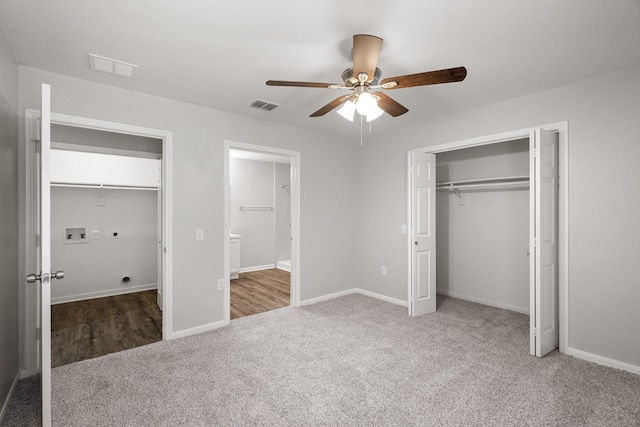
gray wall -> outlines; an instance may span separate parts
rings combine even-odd
[[[516,189],[461,190],[460,196],[450,191],[437,191],[437,292],[448,295],[525,313],[529,313],[529,190],[521,187]],[[529,175],[529,140],[522,140],[458,150],[437,154],[437,182]]]
[[[301,295],[303,300],[357,287],[402,300],[407,299],[407,244],[399,226],[407,222],[406,177],[406,150],[567,120],[570,128],[569,163],[569,347],[640,367],[640,310],[636,309],[640,294],[640,241],[635,237],[640,235],[640,168],[636,167],[640,152],[640,67],[542,92],[449,117],[431,117],[423,126],[401,129],[391,134],[372,134],[361,148],[356,141],[237,116],[189,104],[112,88],[20,66],[20,108],[38,108],[40,82],[52,83],[53,108],[56,112],[170,130],[174,136],[174,250],[174,331],[178,331],[223,319],[223,293],[215,290],[215,279],[223,277],[223,249],[226,241],[224,223],[224,139],[301,151]],[[195,242],[194,229],[205,228],[206,242]],[[380,276],[380,265],[388,265],[388,276]]]
[[[640,299],[640,220],[640,170],[638,164],[640,150],[640,67],[533,94],[451,117],[433,117],[421,127],[405,128],[394,133],[373,135],[361,150],[359,179],[357,257],[358,284],[365,289],[403,300],[407,300],[407,236],[400,234],[400,225],[407,223],[407,150],[562,121],[569,120],[568,201],[569,348],[640,366],[640,311],[637,303]],[[388,277],[380,276],[380,265],[388,265]]]
[[[157,191],[109,189],[103,190],[80,188],[52,187],[51,192],[51,245],[52,267],[64,266],[65,278],[52,286],[52,302],[57,303],[125,293],[143,287],[147,289],[157,285]],[[79,243],[64,243],[63,227],[87,227],[87,241]],[[104,197],[104,205],[98,204],[98,197]],[[98,231],[98,239],[93,238],[92,231]],[[131,277],[129,282],[121,281],[124,276]],[[118,231],[118,238],[111,237],[114,231]]]
[[[18,67],[9,51],[2,30],[0,33],[0,228],[0,286],[0,411],[8,396],[11,386],[19,371],[18,319],[19,307],[18,287],[27,284],[18,277],[19,248],[18,239],[18,136],[19,121],[18,112]]]
[[[280,260],[290,259],[290,251],[283,252],[283,240],[290,243],[289,238],[290,209],[289,194],[279,185],[289,182],[289,166],[272,162],[234,158],[230,158],[230,219],[231,233],[241,234],[240,269],[253,269],[268,266],[272,267]],[[271,211],[253,210],[240,210],[240,206],[250,207],[261,206],[270,206],[275,209]],[[286,169],[286,182],[282,178]]]
[[[173,263],[173,331],[179,331],[224,320],[223,292],[217,290],[216,279],[224,277],[224,252],[227,230],[224,223],[224,144],[226,140],[297,151],[301,153],[300,177],[301,181],[301,231],[300,284],[302,300],[308,299],[352,288],[355,278],[352,266],[355,218],[344,214],[355,211],[356,189],[356,170],[353,166],[360,151],[358,142],[315,131],[309,131],[226,113],[194,105],[114,88],[20,66],[20,108],[39,108],[40,84],[46,82],[52,85],[52,112],[167,130],[173,132],[173,246],[171,255]],[[205,241],[195,241],[195,231],[198,227],[205,230]]]

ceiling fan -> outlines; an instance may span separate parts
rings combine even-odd
[[[265,83],[269,86],[306,87],[315,88],[326,88],[340,90],[349,90],[349,94],[340,96],[310,115],[310,117],[319,117],[342,105],[338,112],[344,117],[352,121],[356,110],[363,116],[367,116],[367,121],[373,120],[385,112],[394,117],[404,114],[409,110],[383,92],[371,92],[380,89],[387,90],[454,82],[458,82],[465,79],[467,72],[466,67],[459,67],[386,78],[380,81],[382,73],[377,64],[382,45],[383,39],[372,35],[358,34],[353,36],[353,47],[352,51],[353,65],[341,73],[343,84],[270,80]]]

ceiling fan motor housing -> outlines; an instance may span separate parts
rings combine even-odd
[[[352,87],[358,85],[359,81],[356,77],[353,76],[353,67],[350,67],[342,72],[341,77],[346,87]],[[382,74],[382,71],[376,67],[374,75],[372,80],[367,83],[370,85],[377,85]]]

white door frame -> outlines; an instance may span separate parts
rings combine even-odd
[[[291,260],[290,307],[300,307],[300,152],[258,145],[229,141],[225,141],[224,187],[225,195],[224,231],[225,235],[224,262],[224,274],[225,286],[224,301],[225,323],[230,323],[230,276],[229,253],[230,213],[229,150],[239,150],[290,158],[291,196]]]
[[[435,153],[434,154],[460,149],[492,144],[530,137],[532,130],[541,129],[557,132],[559,139],[559,181],[560,185],[558,205],[558,226],[559,260],[558,296],[559,308],[559,352],[567,353],[569,339],[568,338],[569,323],[568,306],[568,162],[568,122],[564,121],[525,129],[474,138],[421,148],[408,151],[408,164],[407,217],[408,224],[411,224],[411,178],[410,174],[411,152]],[[407,245],[408,251],[408,297],[409,307],[411,307],[411,300],[412,244],[411,233],[408,233]]]
[[[162,265],[163,271],[163,341],[173,338],[172,271],[172,140],[172,132],[138,126],[55,113],[51,113],[51,124],[68,126],[154,138],[162,140],[162,200],[163,204],[162,227],[164,252]],[[37,139],[36,124],[41,112],[33,109],[25,109],[25,189],[26,193],[25,214],[25,263],[21,267],[20,277],[24,277],[35,264],[37,258],[34,245],[36,233],[35,225],[37,201],[34,193],[35,159],[34,141]],[[24,315],[21,324],[25,328],[19,332],[23,339],[21,345],[21,378],[34,375],[38,372],[38,360],[35,303],[35,294],[27,287],[23,286],[21,302]]]

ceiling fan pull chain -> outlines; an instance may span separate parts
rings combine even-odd
[[[361,136],[360,140],[361,144],[361,148],[363,145],[363,117],[364,116],[360,115],[360,132]]]

